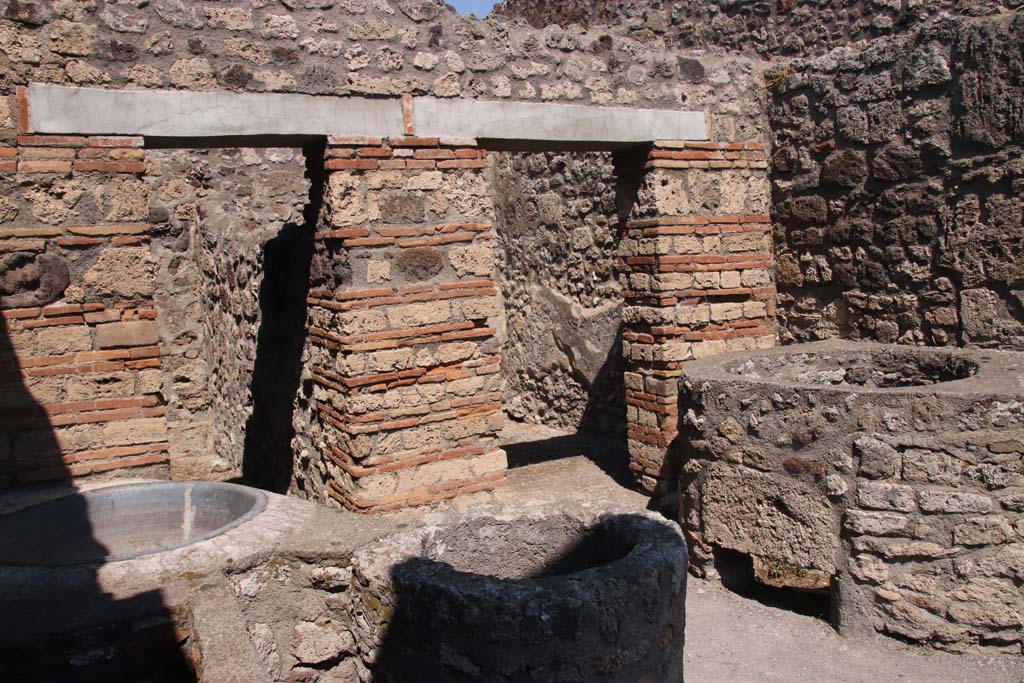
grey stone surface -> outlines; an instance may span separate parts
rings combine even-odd
[[[448,136],[469,138],[532,141],[560,141],[576,143],[629,143],[659,140],[707,140],[708,134],[704,113],[667,110],[621,108],[545,103],[417,98],[414,102],[414,119],[417,134],[423,136]]]
[[[51,134],[117,134],[168,137],[209,137],[263,135],[401,136],[404,132],[401,101],[397,98],[381,99],[266,93],[107,90],[33,83],[29,88],[30,131]],[[607,144],[644,142],[658,140],[707,140],[707,128],[704,113],[543,103],[414,98],[415,131],[419,136]]]
[[[299,94],[112,90],[56,86],[36,83],[29,87],[30,130],[37,133],[68,134],[112,134],[172,137],[200,137],[278,135],[390,136],[402,135],[404,130],[400,100],[326,97]]]

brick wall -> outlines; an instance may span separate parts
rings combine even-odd
[[[496,437],[502,422],[498,343],[495,338],[498,306],[494,277],[493,205],[485,172],[485,153],[471,141],[408,137],[395,139],[329,139],[326,167],[329,171],[323,217],[318,231],[309,303],[310,365],[314,383],[319,475],[308,473],[309,488],[357,510],[380,510],[432,502],[464,493],[489,489],[504,482],[505,458]]]
[[[643,489],[656,495],[673,489],[678,473],[678,381],[683,363],[689,360],[727,351],[774,346],[774,289],[765,148],[761,143],[688,143],[660,142],[651,150],[645,165],[646,172],[619,248],[625,298],[623,348],[626,360],[627,420],[631,464]]]
[[[0,485],[11,485],[119,470],[167,477],[168,451],[157,317],[154,301],[154,265],[149,256],[149,229],[145,187],[140,178],[146,166],[140,137],[18,136],[14,146],[0,148],[0,180],[10,216],[0,228],[0,259],[5,264],[0,303],[4,329],[0,331]]]

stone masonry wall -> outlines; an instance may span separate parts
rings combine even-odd
[[[670,45],[754,53],[777,62],[766,83],[774,95],[769,111],[773,140],[773,206],[781,294],[779,312],[783,341],[803,341],[836,336],[918,344],[1021,348],[1024,320],[1020,250],[1022,215],[1019,203],[1021,129],[1019,103],[1023,95],[1020,0],[944,0],[940,2],[868,2],[861,0],[675,2],[540,3],[508,0],[495,11],[525,18],[534,25],[623,23],[636,36],[655,35]]]
[[[253,420],[253,385],[257,363],[272,366],[278,383],[286,384],[285,362],[267,330],[288,318],[263,289],[267,246],[290,239],[281,232],[302,232],[303,212],[309,194],[302,149],[248,149],[150,151],[151,214],[161,235],[153,247],[158,266],[157,297],[162,316],[163,354],[168,381],[168,421],[175,465],[193,475],[210,468],[260,469],[253,451],[266,443],[267,419]],[[304,320],[292,321],[301,346]],[[247,437],[249,425],[260,433],[255,439]],[[280,458],[288,460],[288,438]],[[285,285],[276,281],[271,289],[280,291]],[[259,480],[261,472],[243,471]]]
[[[769,76],[774,94],[770,114],[774,131],[773,188],[780,295],[780,320],[786,331],[783,339],[800,341],[835,336],[917,344],[1024,348],[1024,167],[1021,162],[1024,127],[1019,104],[1024,96],[1024,13],[977,21],[939,19],[903,36],[875,41],[857,50],[837,50],[814,59],[794,61]]]
[[[580,32],[551,27],[539,31],[523,23],[499,19],[484,21],[459,15],[438,0],[365,3],[348,0],[336,3],[244,2],[191,3],[180,0],[159,0],[139,7],[111,1],[60,3],[0,0],[0,94],[12,94],[15,86],[35,82],[62,83],[113,88],[161,88],[381,96],[428,94],[440,97],[558,101],[629,106],[680,106],[699,111],[720,98],[710,83],[703,83],[703,70],[667,50],[663,41],[642,41],[614,29]],[[728,139],[753,138],[736,132],[739,127],[749,129],[762,110],[749,104],[760,100],[748,93],[714,109],[719,114],[712,127],[728,131]],[[752,62],[739,59],[730,61],[750,72]],[[690,75],[701,71],[700,82]]]
[[[943,13],[971,17],[992,16],[1022,7],[1021,0],[798,0],[719,0],[645,1],[601,0],[590,2],[579,0],[505,0],[494,7],[495,14],[523,18],[538,29],[551,24],[593,26],[624,24],[635,34],[663,36],[670,45],[688,48],[716,48],[766,57],[815,55],[859,41],[894,35],[915,27]]]
[[[519,21],[480,21],[458,15],[439,2],[334,3],[324,8],[306,3],[189,3],[173,0],[131,5],[115,2],[41,2],[0,0],[0,174],[19,191],[3,195],[1,228],[16,237],[59,237],[47,231],[114,224],[112,269],[144,270],[147,278],[140,315],[155,317],[164,381],[160,393],[144,390],[147,411],[158,412],[180,474],[190,473],[189,457],[210,450],[237,467],[254,438],[247,424],[260,424],[259,376],[262,341],[266,318],[257,313],[260,259],[256,244],[266,242],[263,264],[269,274],[270,252],[288,252],[276,261],[303,264],[301,231],[278,231],[284,241],[264,240],[283,224],[295,222],[302,201],[301,174],[290,166],[275,178],[271,166],[292,162],[269,157],[256,168],[249,161],[207,154],[208,164],[166,151],[152,151],[147,164],[140,146],[153,141],[131,140],[131,147],[102,153],[104,142],[53,139],[41,142],[24,136],[26,112],[18,87],[37,82],[116,88],[161,88],[384,96],[416,94],[707,110],[711,135],[724,140],[765,140],[760,64],[753,59],[678,54],[659,39],[622,30],[567,31],[554,27],[538,31]],[[5,296],[77,306],[88,259],[65,277],[49,275],[49,249],[65,249],[71,238],[65,233],[24,271],[21,256],[4,266]],[[302,376],[299,408],[293,415],[297,463],[293,486],[312,495],[326,491],[312,462],[323,449],[315,445],[313,376]],[[79,212],[76,205],[125,193],[133,207]],[[334,265],[313,262],[314,275],[348,267],[351,254],[333,251]],[[117,305],[111,295],[86,288],[86,304]],[[104,235],[73,235],[77,246],[99,247]],[[285,422],[272,428],[278,445],[291,433]],[[271,334],[289,337],[293,320]],[[470,142],[449,148],[454,152],[472,149]],[[104,172],[117,180],[108,192]],[[288,358],[295,360],[294,344],[286,344]],[[21,252],[21,241],[2,253]],[[39,397],[46,406],[57,397]],[[24,307],[5,302],[4,309]]]
[[[622,297],[615,270],[618,241],[618,181],[611,153],[495,154],[494,184],[497,218],[498,273],[504,314],[504,335],[502,365],[505,410],[511,418],[569,430],[585,429],[606,432],[625,432],[625,401],[621,344]]]
[[[619,244],[619,264],[625,302],[623,348],[626,363],[627,415],[630,464],[642,489],[656,496],[675,490],[680,463],[678,381],[687,362],[723,352],[775,346],[775,290],[768,210],[767,162],[764,145],[755,142],[709,143],[660,141],[641,160],[645,170]]]

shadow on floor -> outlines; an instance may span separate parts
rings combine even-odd
[[[632,488],[634,484],[634,476],[629,467],[628,450],[624,436],[582,432],[572,434],[541,438],[537,440],[506,443],[501,446],[507,455],[509,468],[513,469],[542,463],[580,456],[587,457],[619,485],[626,488]]]

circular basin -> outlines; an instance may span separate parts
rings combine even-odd
[[[525,512],[504,509],[494,516],[474,511],[384,541],[356,553],[351,564],[364,598],[364,612],[377,629],[382,646],[376,658],[373,680],[404,681],[411,670],[419,672],[423,681],[522,681],[627,683],[682,680],[685,614],[686,546],[677,526],[645,514],[594,514],[588,511],[547,508]]]
[[[237,485],[213,482],[162,482],[119,485],[72,495],[25,509],[0,517],[0,565],[71,565],[126,560],[171,550],[216,536],[247,521],[263,511],[267,502],[266,495],[261,491]]]

